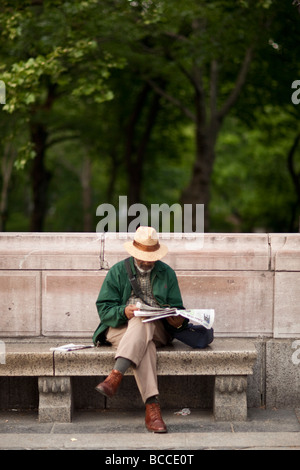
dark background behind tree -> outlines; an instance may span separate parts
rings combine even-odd
[[[128,204],[179,203],[205,204],[205,231],[265,232],[290,232],[299,230],[300,200],[299,107],[291,101],[293,80],[300,79],[298,55],[300,16],[292,1],[266,0],[200,2],[193,0],[182,2],[157,1],[93,0],[65,2],[57,0],[2,1],[0,13],[0,79],[6,84],[6,105],[0,105],[1,140],[0,144],[1,174],[0,229],[8,231],[94,231],[97,225],[96,208],[104,202],[118,205],[118,195],[128,195]]]

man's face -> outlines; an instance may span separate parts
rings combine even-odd
[[[139,268],[140,269],[144,272],[148,272],[152,270],[155,264],[155,262],[152,262],[144,261],[136,259],[136,262]]]

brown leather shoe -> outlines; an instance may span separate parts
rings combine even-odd
[[[114,369],[113,369],[109,376],[102,382],[95,387],[95,390],[107,397],[110,398],[114,396],[121,382],[123,377],[122,373]]]
[[[148,430],[148,431],[156,433],[166,433],[167,429],[165,424],[161,416],[160,405],[157,403],[149,403],[151,404],[146,404],[146,408],[145,423]]]

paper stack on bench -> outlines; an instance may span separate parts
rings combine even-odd
[[[159,308],[148,306],[137,301],[137,307],[141,310],[135,310],[134,315],[139,317],[143,317],[143,322],[147,322],[165,318],[169,316],[175,316],[180,315],[186,318],[195,324],[201,325],[208,329],[212,328],[214,321],[214,309],[189,309],[185,310],[173,308]]]

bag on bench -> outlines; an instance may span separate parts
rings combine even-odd
[[[201,325],[195,325],[191,323],[188,323],[187,327],[181,330],[173,331],[172,332],[173,337],[186,344],[194,348],[205,348],[213,341],[214,337],[214,332],[213,328],[207,329]]]

